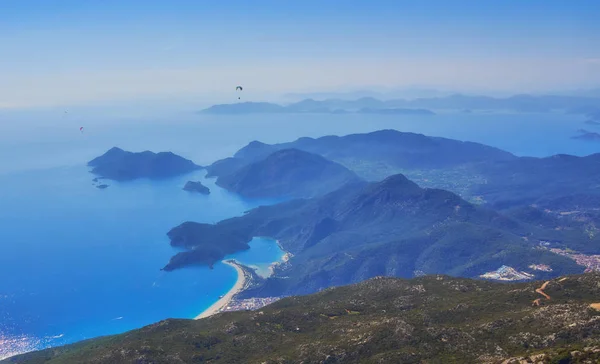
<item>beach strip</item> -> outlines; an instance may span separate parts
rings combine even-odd
[[[233,297],[237,294],[242,291],[245,285],[246,278],[243,269],[239,265],[234,262],[226,261],[222,261],[223,263],[231,266],[235,268],[238,274],[237,280],[235,284],[225,295],[212,305],[200,314],[194,318],[196,319],[200,319],[208,317],[217,313],[222,309],[228,306]]]

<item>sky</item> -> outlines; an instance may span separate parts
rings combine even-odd
[[[368,0],[313,0],[291,1],[269,0],[170,0],[87,1],[75,0],[1,0],[0,5],[0,108],[20,108],[83,104],[111,101],[200,98],[211,101],[230,100],[236,85],[243,85],[246,98],[264,99],[288,92],[324,91],[377,87],[397,88],[419,86],[477,92],[500,90],[518,93],[551,90],[592,88],[600,86],[600,4],[598,0],[508,0],[498,1],[464,0]]]

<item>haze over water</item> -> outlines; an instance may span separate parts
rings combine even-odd
[[[447,114],[432,116],[327,115],[266,115],[210,116],[185,113],[142,119],[74,112],[65,117],[61,112],[22,113],[13,111],[0,113],[0,278],[0,353],[29,350],[47,345],[57,345],[95,336],[121,332],[171,317],[192,318],[215,301],[232,286],[236,278],[235,270],[218,263],[213,271],[206,268],[189,268],[167,273],[160,270],[177,251],[169,246],[166,234],[171,228],[185,221],[214,222],[240,214],[253,207],[274,201],[248,201],[215,186],[213,180],[204,178],[204,171],[162,181],[141,180],[121,183],[108,181],[109,189],[99,190],[92,185],[86,162],[114,146],[133,151],[171,151],[202,165],[230,155],[253,139],[269,143],[290,141],[303,136],[341,135],[385,129],[393,129],[479,142],[505,149],[518,155],[546,156],[558,153],[585,155],[600,151],[600,144],[569,139],[584,125],[581,117],[558,114]],[[261,242],[239,256],[243,263],[263,267],[280,258],[281,252],[270,243]],[[209,196],[190,194],[180,190],[186,181],[199,179],[212,190]],[[15,340],[22,346],[14,350]]]

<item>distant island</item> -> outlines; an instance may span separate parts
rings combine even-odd
[[[581,134],[577,136],[573,136],[572,139],[576,139],[580,140],[589,141],[600,142],[600,133],[593,132],[582,129],[581,129],[577,131]]]
[[[206,195],[210,194],[210,189],[202,184],[201,182],[197,181],[188,181],[183,188],[183,190],[190,192],[195,192]]]
[[[140,178],[159,179],[167,178],[188,173],[201,168],[201,167],[188,160],[169,152],[154,153],[149,151],[135,153],[127,151],[114,147],[101,156],[94,159],[88,162],[88,166],[93,167],[91,173],[107,179],[118,181],[126,181]]]
[[[455,94],[449,96],[412,99],[396,99],[384,100],[371,97],[363,97],[352,100],[335,98],[330,98],[322,100],[308,99],[286,105],[282,105],[266,102],[250,102],[215,105],[199,112],[205,114],[239,114],[262,113],[322,113],[333,114],[354,113],[400,115],[431,115],[435,114],[433,110],[455,110],[460,112],[487,111],[507,111],[525,113],[544,113],[558,111],[574,114],[586,115],[593,120],[599,120],[600,98],[580,96],[536,95],[516,95],[504,98],[498,98],[486,96],[475,96]]]

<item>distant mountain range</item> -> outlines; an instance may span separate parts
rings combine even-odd
[[[223,176],[234,171],[242,166],[258,161],[278,150],[292,148],[314,153],[341,164],[352,170],[365,179],[375,181],[380,180],[392,174],[403,173],[407,170],[421,170],[453,168],[469,163],[511,160],[518,158],[510,153],[478,143],[466,142],[443,138],[431,137],[420,134],[399,132],[394,130],[381,130],[375,132],[342,136],[327,136],[315,139],[305,137],[292,142],[269,145],[256,141],[250,143],[229,158],[218,161],[207,167],[210,176]]]
[[[1,362],[19,364],[97,363],[102,364],[125,363],[400,363],[475,363],[479,364],[548,363],[600,363],[600,274],[560,277],[547,282],[508,284],[469,280],[438,275],[407,280],[379,277],[354,285],[332,289],[308,296],[284,298],[257,311],[223,313],[201,320],[168,319],[127,333],[88,340],[74,344],[21,355]],[[547,299],[538,292],[542,287]]]
[[[372,97],[364,97],[352,100],[342,99],[328,99],[319,101],[312,99],[307,99],[284,106],[266,102],[258,103],[248,102],[233,104],[215,105],[200,112],[206,114],[237,114],[260,113],[371,113],[421,115],[430,115],[434,114],[433,110],[458,110],[462,112],[471,110],[484,111],[541,112],[547,112],[558,111],[595,116],[600,112],[600,97],[572,96],[559,96],[551,95],[545,96],[517,95],[505,98],[498,98],[486,96],[468,96],[455,94],[450,96],[428,98],[383,100]]]
[[[255,141],[238,151],[233,157],[218,161],[206,167],[210,175],[221,178],[243,166],[260,160],[277,150],[293,148],[321,155],[344,166],[367,181],[379,181],[391,175],[401,173],[422,186],[450,190],[474,202],[486,204],[500,209],[537,203],[543,205],[554,199],[577,194],[600,194],[600,153],[584,157],[561,155],[544,158],[518,157],[499,149],[476,143],[459,141],[391,130],[383,130],[370,133],[341,136],[327,136],[319,138],[301,138],[293,142],[270,145]]]
[[[316,92],[294,93],[289,93],[282,96],[286,99],[293,100],[314,99],[318,100],[335,99],[352,100],[367,97],[382,99],[399,99],[397,98],[407,99],[437,97],[445,97],[456,93],[456,92],[436,90],[435,89],[418,87],[410,87],[410,88],[386,90],[361,90],[341,92]]]

